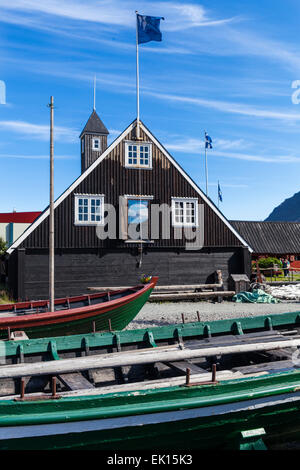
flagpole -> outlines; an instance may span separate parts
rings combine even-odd
[[[139,60],[138,39],[138,19],[137,17],[138,11],[135,11],[136,15],[136,83],[137,103],[137,120],[136,137],[138,141],[140,138],[140,113],[139,92]]]
[[[206,181],[206,194],[208,197],[208,171],[207,160],[207,156],[206,139],[206,130],[205,132],[205,165]]]
[[[50,109],[50,202],[49,209],[50,207],[49,224],[49,311],[54,313],[54,149],[53,134],[54,112],[54,103],[53,96],[51,96],[49,105]]]
[[[218,181],[217,193],[218,203],[218,210],[219,208],[219,203],[220,199],[219,198],[219,186],[220,188],[219,183],[219,179]]]

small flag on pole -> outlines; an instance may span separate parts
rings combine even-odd
[[[222,194],[222,193],[219,182],[218,183],[218,200],[222,202],[223,201]]]
[[[138,44],[145,43],[151,41],[162,41],[162,34],[160,30],[160,20],[165,18],[161,17],[147,16],[137,14],[137,24],[138,40]]]
[[[213,149],[212,148],[212,140],[205,132],[205,148]]]

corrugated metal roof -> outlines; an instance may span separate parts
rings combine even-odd
[[[291,222],[241,221],[230,221],[231,224],[249,244],[253,249],[255,253],[278,254],[300,254],[300,222]]]

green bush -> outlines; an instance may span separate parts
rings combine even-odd
[[[4,242],[3,238],[0,237],[0,256],[5,253],[6,249],[7,249],[7,245],[5,241]]]
[[[262,269],[273,268],[274,264],[278,266],[278,268],[282,268],[282,262],[278,259],[274,257],[270,257],[266,258],[263,258],[259,259],[259,267]]]

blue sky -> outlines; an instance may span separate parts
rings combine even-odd
[[[49,198],[49,110],[46,105],[53,94],[55,103],[55,195],[61,194],[80,174],[80,156],[79,135],[93,108],[93,76],[97,76],[96,110],[110,132],[110,143],[136,116],[135,71],[135,9],[144,14],[166,17],[161,23],[163,42],[151,42],[140,46],[141,119],[195,181],[205,190],[204,151],[204,130],[213,139],[213,149],[208,153],[209,196],[217,203],[217,181],[220,180],[223,196],[220,208],[229,219],[264,220],[279,202],[299,191],[300,149],[300,105],[292,103],[293,81],[300,80],[299,29],[300,4],[295,0],[281,2],[266,0],[243,2],[239,0],[191,1],[71,0],[15,0],[11,2],[0,0],[0,79],[6,83],[6,104],[0,104],[0,212],[44,210]]]

